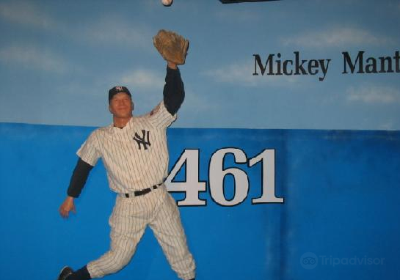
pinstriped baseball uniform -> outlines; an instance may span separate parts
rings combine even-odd
[[[93,166],[96,165],[97,160],[101,157],[106,168],[110,187],[114,191],[118,193],[128,193],[137,190],[141,190],[157,184],[161,183],[167,175],[169,158],[168,153],[166,137],[166,128],[175,120],[176,116],[172,116],[166,109],[162,101],[154,110],[145,116],[137,117],[133,117],[123,129],[118,128],[111,125],[107,127],[98,129],[93,132],[77,153],[82,160]]]
[[[129,262],[133,255],[147,225],[152,229],[166,256],[172,268],[181,279],[193,279],[195,275],[195,263],[186,243],[186,238],[181,224],[179,211],[174,200],[166,190],[162,180],[167,176],[169,158],[166,137],[166,128],[177,118],[169,113],[162,101],[151,113],[138,117],[133,116],[125,127],[121,129],[112,125],[95,130],[77,152],[78,156],[85,162],[94,167],[100,157],[106,169],[110,188],[119,194],[116,199],[116,203],[109,221],[111,228],[111,249],[98,259],[89,263],[87,268],[92,278],[98,278],[108,274],[117,272]],[[132,193],[160,184],[160,186],[145,195],[125,197],[126,193]]]

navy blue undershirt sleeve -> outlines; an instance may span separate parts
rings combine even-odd
[[[71,177],[70,184],[67,192],[68,196],[74,197],[75,198],[79,197],[80,194],[86,182],[90,172],[92,170],[93,166],[85,162],[80,158],[79,159]]]
[[[166,108],[171,115],[175,115],[179,109],[184,100],[185,94],[184,85],[180,73],[179,69],[172,69],[167,66],[167,72],[165,80],[166,84],[165,84],[163,93],[164,97],[164,103]]]

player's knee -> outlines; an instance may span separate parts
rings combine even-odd
[[[111,251],[113,252],[109,252],[107,264],[108,264],[107,270],[107,274],[116,273],[128,264],[132,257],[132,254],[126,252],[122,253],[117,251]]]

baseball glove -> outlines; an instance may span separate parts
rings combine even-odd
[[[168,61],[172,62],[178,65],[181,65],[185,63],[187,52],[189,45],[189,41],[180,35],[174,32],[161,29],[153,38],[153,43],[155,47],[164,59]]]

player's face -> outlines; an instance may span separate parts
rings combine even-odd
[[[110,112],[112,113],[114,117],[121,118],[127,118],[132,116],[133,107],[133,103],[130,97],[130,96],[125,93],[121,92],[113,96],[113,97],[110,102],[109,107]]]

